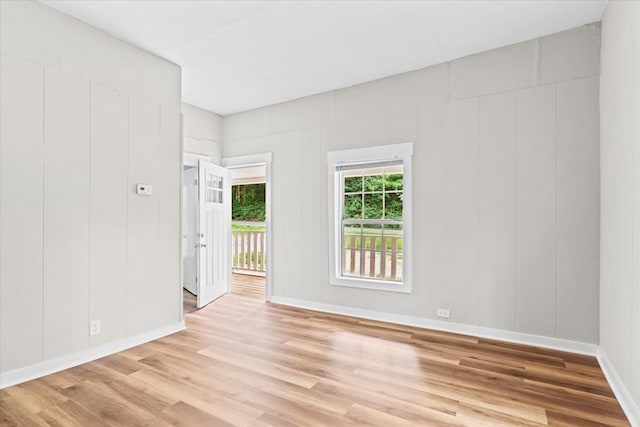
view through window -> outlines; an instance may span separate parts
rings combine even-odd
[[[402,160],[392,160],[362,165],[341,165],[336,167],[342,186],[342,242],[341,246],[342,258],[342,277],[365,277],[369,279],[398,282],[402,282],[403,262],[403,171]]]

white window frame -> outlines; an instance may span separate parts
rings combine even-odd
[[[331,285],[352,287],[406,293],[412,293],[412,280],[411,276],[412,264],[412,167],[413,142],[404,143],[328,152],[327,157],[328,163],[329,195],[328,206],[329,228],[330,281]],[[336,166],[342,164],[371,162],[388,160],[391,159],[402,159],[403,163],[403,249],[402,282],[385,281],[363,277],[341,277],[342,233],[342,185],[338,177],[340,173],[336,171]]]

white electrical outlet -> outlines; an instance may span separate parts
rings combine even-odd
[[[437,317],[444,318],[450,318],[450,310],[448,309],[439,309],[441,308],[437,309]]]
[[[101,333],[101,320],[94,320],[90,322],[90,330],[89,332],[90,336],[96,335]]]

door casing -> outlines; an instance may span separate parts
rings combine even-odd
[[[253,166],[264,165],[266,178],[265,199],[265,208],[266,216],[265,220],[266,236],[266,272],[265,301],[271,301],[272,297],[272,260],[273,256],[272,247],[272,216],[271,174],[272,152],[262,153],[243,156],[228,157],[222,159],[222,165],[228,169],[233,169]]]

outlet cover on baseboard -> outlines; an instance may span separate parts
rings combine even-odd
[[[438,310],[437,308],[437,317],[444,318],[450,318],[450,310],[448,309],[443,309],[439,308]]]
[[[101,333],[101,320],[94,320],[90,322],[90,328],[89,335],[91,336],[96,335]]]

